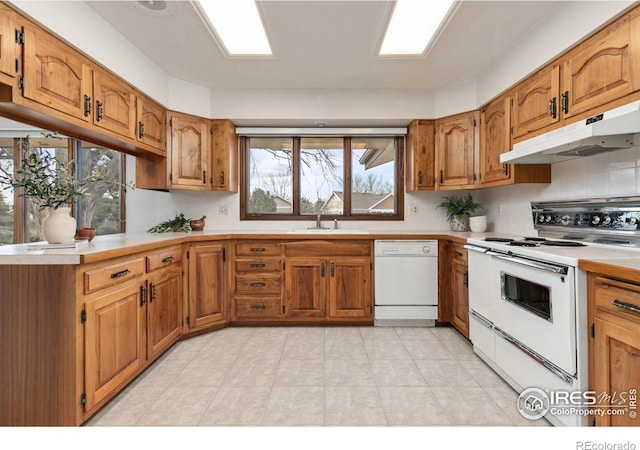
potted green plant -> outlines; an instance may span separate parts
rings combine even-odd
[[[468,231],[468,222],[469,216],[481,206],[474,200],[469,192],[467,195],[462,197],[454,196],[444,197],[444,199],[441,203],[437,205],[437,208],[444,209],[452,231]]]
[[[104,174],[101,173],[99,168],[88,176],[79,180],[76,175],[73,160],[65,162],[46,150],[38,148],[31,148],[28,137],[21,140],[22,153],[26,156],[12,174],[0,166],[0,186],[4,189],[21,189],[20,195],[31,199],[41,209],[47,209],[49,215],[44,218],[42,226],[42,237],[50,244],[72,242],[76,231],[76,221],[70,214],[72,205],[78,197],[86,194],[87,188],[91,183],[106,182]]]

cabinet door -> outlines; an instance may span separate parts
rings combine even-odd
[[[363,318],[371,316],[371,260],[364,258],[354,258],[342,259],[333,260],[329,262],[329,316],[337,318]]]
[[[325,317],[326,307],[326,299],[328,263],[322,259],[296,259],[288,259],[285,264],[285,313],[286,317],[295,318],[310,318]]]
[[[173,113],[171,120],[171,133],[170,160],[171,164],[170,181],[172,187],[203,190],[208,189],[210,172],[208,168],[209,136],[207,121],[196,117]]]
[[[452,266],[452,307],[451,324],[466,337],[468,337],[469,320],[468,293],[468,273],[466,265],[454,262]]]
[[[85,344],[85,384],[87,400],[87,411],[132,378],[142,366],[144,360],[143,347],[144,323],[144,307],[142,299],[142,284],[133,282],[126,285],[122,288],[106,294],[86,303]]]
[[[17,61],[16,56],[17,58],[15,39],[15,33],[16,31],[14,23],[9,13],[3,5],[0,5],[0,72],[13,77],[16,76],[17,69],[16,65]]]
[[[565,116],[569,117],[590,110],[634,92],[640,88],[640,37],[640,16],[636,17],[626,16],[581,44],[562,59],[562,104]]]
[[[500,164],[500,154],[510,151],[511,147],[510,142],[511,112],[511,100],[510,96],[504,96],[493,102],[486,107],[481,111],[480,142],[480,180],[482,184],[511,180],[511,164]]]
[[[138,141],[151,146],[162,151],[166,151],[166,140],[167,136],[166,123],[166,111],[164,107],[152,101],[138,95],[136,102],[137,110],[136,137]]]
[[[91,69],[86,60],[82,56],[47,33],[34,27],[25,27],[24,58],[24,84],[23,95],[27,98],[62,113],[88,121],[90,117],[91,89]]]
[[[238,147],[234,124],[227,120],[211,120],[211,137],[212,141],[211,148],[211,189],[219,191],[237,191],[237,177],[236,175]]]
[[[433,190],[435,187],[435,126],[434,121],[422,120],[415,120],[409,125],[406,141],[406,191]]]
[[[474,187],[475,176],[474,167],[474,155],[477,143],[477,112],[472,112],[458,115],[436,121],[437,130],[436,159],[438,171],[436,185],[438,189]]]
[[[216,244],[217,245],[193,246],[189,249],[189,301],[188,324],[190,328],[197,328],[225,320],[225,300],[226,293],[225,272],[225,246]]]
[[[136,114],[135,101],[135,97],[130,87],[114,76],[98,69],[93,71],[93,87],[94,101],[93,124],[99,127],[119,134],[134,139]]]
[[[147,359],[153,359],[177,341],[180,336],[182,326],[182,268],[169,269],[152,277],[148,280],[147,323]]]
[[[517,86],[514,91],[513,126],[513,137],[519,137],[559,121],[560,116],[559,79],[559,66],[555,65],[544,69],[529,78]]]
[[[607,402],[599,405],[604,408],[617,405],[616,400],[621,400],[621,394],[626,396],[625,406],[628,406],[630,390],[637,390],[640,385],[640,334],[637,322],[628,321],[621,319],[609,322],[596,317],[594,322],[595,326],[594,359],[594,386],[599,399],[602,394],[611,396]],[[596,426],[638,426],[637,419],[631,418],[628,410],[624,415],[600,416],[596,415]]]

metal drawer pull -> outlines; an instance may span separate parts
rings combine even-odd
[[[265,248],[257,247],[255,248],[251,248],[250,251],[253,252],[265,252],[266,249]]]
[[[455,254],[455,256],[459,258],[463,257],[463,254],[460,252],[456,251]]]
[[[160,261],[163,263],[168,263],[173,261],[174,259],[174,257],[173,256],[169,256],[164,258]]]
[[[266,308],[266,306],[264,305],[252,305],[251,304],[250,309],[255,311],[256,310],[265,310]]]
[[[128,269],[126,269],[121,271],[113,273],[110,276],[110,278],[115,279],[113,278],[117,278],[128,275],[128,274],[132,272]]]
[[[265,287],[266,285],[266,283],[260,282],[250,283],[251,288],[252,287]]]
[[[636,305],[632,303],[626,302],[616,299],[610,303],[614,306],[630,311],[636,313],[640,313],[640,306]]]
[[[574,381],[574,377],[544,357],[498,328],[494,327],[495,332],[500,336],[537,362],[539,363],[555,375],[564,381],[570,384]]]
[[[251,263],[250,266],[252,268],[265,268],[266,266],[266,264],[262,263]]]

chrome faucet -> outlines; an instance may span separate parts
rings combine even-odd
[[[323,227],[321,221],[321,216],[319,213],[316,217],[316,222],[315,227],[309,227],[309,229],[328,229],[328,227]]]

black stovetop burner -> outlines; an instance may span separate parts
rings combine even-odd
[[[488,237],[484,239],[487,242],[495,242],[504,243],[510,246],[531,247],[549,246],[562,247],[582,247],[587,245],[580,242],[573,241],[553,240],[548,240],[544,238],[536,237],[525,237],[521,240],[517,240],[509,238],[492,237]]]

